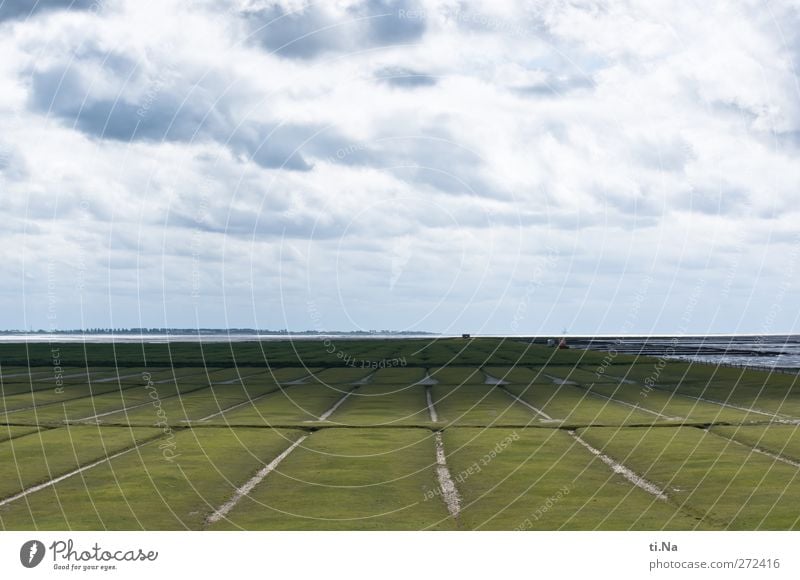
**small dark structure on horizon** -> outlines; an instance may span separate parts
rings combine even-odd
[[[468,333],[463,333],[462,336],[463,339],[467,339],[471,338],[471,335]]]

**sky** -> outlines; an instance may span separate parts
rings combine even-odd
[[[45,330],[106,327],[239,327],[302,330],[380,330],[527,334],[800,332],[800,83],[800,1],[555,0],[474,2],[450,0],[334,0],[323,2],[236,0],[0,0],[0,328]]]

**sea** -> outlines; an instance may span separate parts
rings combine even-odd
[[[757,367],[794,372],[800,371],[800,335],[724,335],[638,336],[566,337],[570,347],[604,351],[614,350],[619,353],[637,354],[722,365]]]

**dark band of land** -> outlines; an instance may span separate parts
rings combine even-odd
[[[437,339],[432,338],[135,344],[0,344],[0,457],[6,470],[0,476],[0,523],[3,529],[546,529],[740,529],[800,529],[800,404],[796,376],[606,351],[550,348],[519,339]]]

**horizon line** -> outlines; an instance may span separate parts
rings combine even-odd
[[[326,331],[314,330],[275,330],[238,327],[228,328],[197,328],[163,327],[137,328],[129,328],[90,330],[77,329],[61,330],[38,330],[0,329],[0,335],[26,337],[24,336],[70,335],[113,336],[117,334],[165,334],[171,331],[180,331],[177,335],[194,336],[205,333],[235,334],[240,333],[252,334],[256,336],[290,336],[311,335],[323,337],[330,336],[359,334],[364,335],[423,335],[447,338],[453,337],[460,338],[468,335],[471,338],[548,338],[559,337],[580,339],[585,338],[671,338],[734,337],[779,337],[800,336],[798,332],[743,332],[681,333],[582,333],[557,332],[549,333],[493,333],[420,331],[400,330],[337,330]]]

